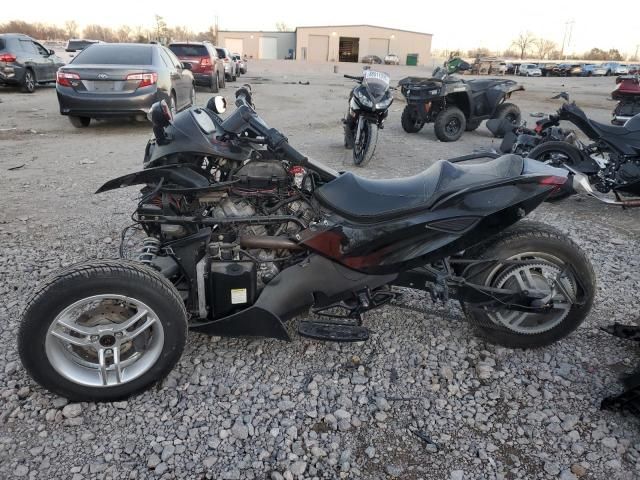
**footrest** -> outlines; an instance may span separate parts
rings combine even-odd
[[[355,342],[364,341],[369,338],[369,331],[366,327],[355,325],[350,325],[309,321],[301,321],[299,324],[298,333],[302,336],[319,340],[341,342]]]

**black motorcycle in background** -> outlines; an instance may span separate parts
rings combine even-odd
[[[633,117],[622,126],[614,126],[600,123],[588,118],[584,111],[571,101],[567,93],[563,92],[552,98],[563,98],[565,102],[555,115],[550,115],[540,134],[543,135],[552,128],[557,128],[562,120],[572,123],[590,139],[591,143],[586,144],[577,139],[572,144],[565,141],[547,141],[539,144],[528,153],[528,158],[538,160],[559,167],[563,167],[586,176],[593,187],[601,193],[613,192],[620,201],[620,194],[632,195],[636,196],[640,195],[640,115]]]
[[[377,142],[378,129],[382,129],[384,121],[388,114],[388,110],[393,101],[393,97],[390,91],[390,80],[387,74],[371,70],[365,70],[362,76],[356,76],[344,75],[344,77],[357,81],[358,85],[351,91],[349,98],[349,105],[346,117],[343,119],[344,129],[344,147],[353,150],[353,165],[363,167],[370,161],[374,154]]]

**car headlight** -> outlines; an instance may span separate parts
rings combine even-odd
[[[364,106],[369,107],[373,107],[373,103],[371,99],[368,97],[366,95],[362,90],[356,90],[355,94],[359,102]]]

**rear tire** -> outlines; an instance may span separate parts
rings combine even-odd
[[[527,157],[555,167],[562,168],[564,163],[573,168],[574,168],[582,162],[582,156],[578,148],[571,144],[560,141],[549,141],[536,146],[529,153]],[[561,190],[548,196],[548,200],[554,201],[571,195],[571,193]]]
[[[213,93],[218,93],[220,88],[219,81],[219,77],[214,71],[214,75],[212,75],[210,82],[210,91]]]
[[[34,93],[36,86],[36,78],[34,72],[28,68],[25,73],[21,86],[21,91],[25,93]]]
[[[220,76],[219,73],[218,74],[220,81],[220,88],[224,89],[225,87],[226,89],[226,77],[224,73]]]
[[[33,293],[27,303],[18,332],[18,351],[24,367],[34,380],[46,389],[74,401],[111,401],[127,397],[148,387],[168,374],[181,356],[187,337],[187,312],[179,293],[169,281],[151,269],[133,262],[106,260],[87,262],[70,266],[51,277]]]
[[[416,133],[420,131],[424,126],[424,122],[420,118],[418,114],[417,107],[414,105],[407,105],[404,109],[401,116],[401,124],[404,130],[408,133]]]
[[[587,317],[594,299],[596,287],[596,278],[591,263],[583,251],[567,235],[552,227],[537,222],[523,221],[478,245],[468,250],[465,254],[466,259],[536,259],[556,265],[558,273],[567,266],[569,271],[559,279],[567,290],[574,289],[574,294],[580,294],[583,303],[572,303],[566,311],[553,314],[543,323],[545,313],[524,313],[504,308],[500,310],[515,314],[516,321],[503,320],[514,327],[506,326],[496,319],[503,318],[497,309],[493,313],[480,309],[471,309],[471,304],[462,304],[465,314],[475,327],[480,336],[493,343],[512,348],[535,348],[549,345],[565,337],[575,330]],[[465,277],[468,281],[478,284],[494,286],[500,283],[500,279],[508,278],[509,271],[515,268],[504,265],[486,269],[486,264],[477,268],[477,273],[473,273],[473,267]],[[539,267],[531,265],[526,276],[532,282]],[[527,319],[516,325],[519,313],[525,315]],[[541,282],[543,277],[539,276],[536,281]]]
[[[510,121],[513,125],[519,125],[521,120],[521,112],[518,106],[514,104],[510,103],[503,103],[497,106],[495,113],[492,118],[497,119],[506,119]]]
[[[448,107],[447,109],[440,112],[435,119],[434,128],[435,134],[438,139],[443,142],[453,142],[458,140],[464,132],[466,127],[466,118],[462,111],[456,107]]]
[[[91,117],[77,116],[68,116],[69,120],[72,125],[77,128],[85,128],[89,126],[91,121]]]

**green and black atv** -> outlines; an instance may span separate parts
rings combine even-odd
[[[452,74],[470,69],[470,65],[459,58],[452,58],[442,66],[435,69],[431,78],[417,77],[407,77],[398,82],[407,103],[401,118],[402,126],[407,133],[415,133],[421,130],[424,124],[433,122],[436,136],[440,141],[449,142],[458,140],[465,131],[472,131],[478,128],[483,120],[494,118],[505,119],[519,125],[521,118],[520,109],[515,104],[506,102],[513,92],[524,90],[523,86],[512,80],[498,79],[482,79],[464,80]]]

